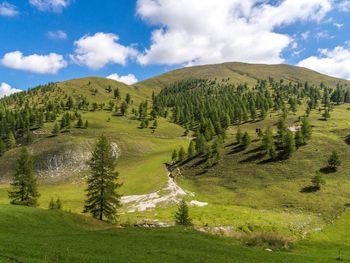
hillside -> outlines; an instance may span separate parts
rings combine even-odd
[[[26,146],[34,157],[36,173],[39,177],[39,208],[47,208],[51,198],[61,198],[65,210],[78,214],[82,213],[91,151],[101,133],[108,137],[118,162],[117,169],[120,174],[122,206],[118,223],[125,225],[143,225],[150,221],[153,225],[173,226],[178,201],[183,198],[188,202],[194,225],[204,231],[231,235],[235,237],[253,237],[253,244],[260,242],[260,235],[266,235],[278,243],[299,241],[309,236],[318,240],[317,230],[338,228],[332,225],[341,217],[348,218],[347,208],[350,202],[349,164],[350,160],[349,138],[350,134],[350,99],[349,82],[326,76],[306,69],[283,65],[253,65],[238,63],[227,63],[182,69],[130,86],[108,79],[92,77],[45,85],[0,100],[0,138],[4,146],[0,153],[0,204],[8,204],[8,190],[21,146]],[[286,254],[278,252],[272,256],[265,251],[243,247],[238,242],[175,228],[148,231],[144,229],[105,230],[106,225],[89,220],[83,227],[74,220],[80,215],[64,214],[64,219],[58,230],[49,228],[53,235],[65,236],[68,228],[73,231],[71,236],[61,239],[73,247],[77,254],[70,255],[76,260],[88,260],[80,246],[87,248],[97,245],[88,241],[73,245],[75,236],[80,236],[108,240],[99,251],[106,251],[109,243],[124,241],[129,234],[135,238],[127,240],[129,248],[138,239],[160,246],[161,235],[174,238],[160,251],[147,247],[153,253],[150,257],[140,252],[140,256],[145,262],[170,261],[174,258],[173,252],[164,252],[175,246],[174,253],[183,250],[187,241],[199,240],[200,244],[186,251],[186,257],[203,246],[205,250],[197,256],[201,262],[210,246],[223,246],[222,253],[213,254],[213,262],[221,261],[229,262],[228,258],[243,256],[256,262],[290,262],[299,262],[308,246],[313,247],[313,255],[301,262],[321,262],[317,252],[321,245],[307,241],[296,242],[297,250],[288,253],[288,261],[284,261]],[[57,219],[51,211],[18,209],[0,205],[0,211],[12,223],[11,215],[48,218],[48,225],[55,224]],[[324,253],[326,258],[334,258],[338,248],[348,247],[336,233],[328,248]],[[328,167],[328,157],[335,150],[343,163],[336,169]],[[46,255],[33,253],[22,247],[22,256],[34,261]],[[51,252],[59,259],[70,257],[52,248]],[[314,185],[315,174],[326,184]],[[126,259],[129,254],[117,250],[111,256],[122,254]],[[68,248],[51,241],[62,252]],[[348,225],[340,220],[341,229],[348,229]],[[15,247],[9,246],[6,251],[13,254]],[[87,232],[95,227],[102,230]],[[24,234],[21,226],[18,233]],[[93,252],[88,258],[94,259]],[[111,259],[105,256],[106,263]],[[183,244],[176,247],[175,242]],[[31,223],[30,228],[37,229]],[[29,237],[27,245],[32,242]]]
[[[220,80],[229,78],[229,82],[235,84],[243,84],[255,85],[258,79],[267,79],[271,77],[277,81],[281,79],[286,81],[299,82],[303,83],[308,81],[310,84],[319,85],[322,81],[326,86],[333,87],[338,83],[350,87],[350,82],[348,81],[332,77],[304,68],[283,64],[279,65],[249,64],[236,62],[219,64],[199,66],[183,68],[168,72],[164,74],[141,82],[134,86],[141,88],[142,87],[162,88],[174,82],[189,79],[215,79]]]
[[[115,228],[103,223],[81,216],[65,212],[0,205],[0,262],[7,262],[97,262],[115,262],[116,258],[120,262],[177,262],[181,261],[192,262],[288,262],[315,262],[320,263],[333,261],[338,255],[338,248],[343,249],[342,258],[345,262],[350,259],[349,248],[350,237],[346,234],[349,228],[349,212],[333,226],[320,233],[315,234],[295,247],[292,251],[278,251],[270,252],[262,249],[245,246],[233,239],[219,237],[197,232],[190,229],[175,228],[155,229],[133,228]]]

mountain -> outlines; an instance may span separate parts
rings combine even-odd
[[[287,82],[309,82],[310,84],[319,85],[322,81],[326,86],[335,87],[337,83],[350,87],[350,82],[348,81],[328,76],[305,68],[283,64],[277,65],[255,64],[251,64],[235,62],[228,63],[190,67],[183,68],[168,72],[159,76],[145,80],[135,85],[137,87],[144,87],[163,88],[167,85],[181,80],[197,78],[198,79],[215,79],[220,80],[229,78],[229,82],[236,84],[241,84],[246,83],[250,85],[255,85],[258,79],[267,79],[271,77],[278,82],[281,78]]]
[[[258,65],[238,63],[225,63],[179,69],[133,85],[128,85],[104,78],[92,77],[47,84],[0,100],[0,136],[7,149],[0,153],[0,204],[9,204],[7,194],[20,148],[25,145],[34,158],[36,172],[39,177],[40,208],[47,208],[51,198],[61,198],[64,209],[76,214],[58,213],[36,209],[28,210],[0,205],[0,213],[11,222],[11,214],[29,218],[34,232],[38,217],[57,227],[47,228],[53,234],[63,235],[73,229],[74,234],[97,238],[114,235],[116,230],[105,230],[106,225],[90,221],[83,225],[75,223],[84,219],[81,215],[85,198],[86,177],[89,173],[88,161],[97,138],[102,134],[108,137],[118,162],[117,169],[120,174],[122,201],[118,223],[129,226],[173,226],[178,200],[185,199],[189,205],[190,215],[196,228],[206,232],[229,235],[243,239],[244,243],[266,247],[286,247],[318,229],[332,229],[331,223],[342,217],[349,218],[344,212],[350,203],[349,183],[350,155],[349,141],[350,133],[350,83],[306,69],[285,65]],[[178,244],[185,242],[186,230],[170,229],[151,232],[155,239],[161,235],[172,235]],[[309,247],[314,250],[310,262],[318,262],[320,246],[315,243],[301,243],[295,258],[296,263]],[[341,238],[339,232],[349,228],[341,218],[340,229],[324,254],[329,259],[335,244]],[[205,242],[227,245],[223,240],[191,232],[191,238]],[[336,170],[327,164],[332,151],[336,151],[343,162]],[[147,239],[144,230],[125,229],[125,234]],[[305,130],[304,116],[313,134],[299,134]],[[30,255],[36,262],[36,256],[23,249],[19,259]],[[64,223],[56,223],[59,216],[64,218]],[[276,254],[275,263],[285,254]],[[21,236],[25,226],[18,224]],[[99,233],[84,231],[98,228]],[[60,132],[52,133],[57,124]],[[319,180],[320,184],[315,186],[315,175]],[[319,240],[325,237],[312,234]],[[269,130],[271,137],[265,139]],[[11,254],[14,248],[5,251]],[[85,243],[86,248],[94,246]],[[347,248],[343,241],[341,247]],[[238,250],[243,248],[237,243]],[[270,140],[268,147],[264,143]],[[275,152],[271,154],[271,146]]]

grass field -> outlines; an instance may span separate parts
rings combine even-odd
[[[319,263],[326,262],[335,262],[338,255],[338,250],[342,249],[341,255],[344,262],[348,262],[350,258],[350,242],[348,232],[350,228],[350,213],[345,214],[336,224],[319,233],[314,234],[306,240],[296,245],[293,249],[269,252],[260,247],[248,247],[233,239],[210,235],[183,228],[150,229],[140,228],[130,228],[118,229],[83,216],[63,212],[12,206],[0,205],[0,262],[7,262],[107,262],[227,262],[315,262]]]

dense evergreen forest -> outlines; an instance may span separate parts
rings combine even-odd
[[[256,122],[264,119],[272,112],[280,112],[281,118],[277,124],[278,134],[275,136],[270,128],[264,132],[257,128],[257,134],[261,138],[263,146],[272,159],[279,157],[288,158],[300,146],[304,145],[311,136],[311,125],[307,118],[312,110],[322,111],[325,120],[329,119],[334,104],[350,103],[350,91],[339,85],[334,89],[330,89],[322,83],[318,86],[314,86],[307,83],[294,83],[281,80],[277,82],[271,78],[267,80],[258,80],[255,87],[249,87],[245,84],[237,85],[230,84],[228,79],[220,81],[199,79],[182,81],[171,85],[162,90],[158,95],[153,97],[153,112],[165,118],[169,118],[174,122],[186,128],[186,136],[190,131],[194,132],[195,139],[190,145],[188,151],[188,157],[193,156],[194,151],[199,154],[206,153],[208,157],[208,163],[209,167],[221,159],[221,150],[226,137],[226,131],[230,125],[239,125],[248,122]],[[300,106],[305,104],[306,111],[304,116],[300,117],[300,128],[295,134],[287,128],[285,121],[289,114],[295,114]],[[237,130],[237,142],[246,148],[251,142],[250,134]],[[172,159],[181,161],[185,157],[184,148],[173,152]],[[278,138],[274,143],[274,137]]]

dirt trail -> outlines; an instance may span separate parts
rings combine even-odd
[[[184,196],[188,195],[193,197],[194,193],[186,191],[179,186],[175,181],[172,175],[171,167],[167,165],[167,173],[168,181],[167,186],[155,192],[149,194],[141,195],[137,195],[123,196],[121,199],[122,204],[127,207],[127,211],[130,212],[145,211],[149,209],[154,209],[154,208],[162,206],[162,207],[177,204]],[[205,206],[208,204],[200,201],[193,200],[188,204],[196,206]]]

